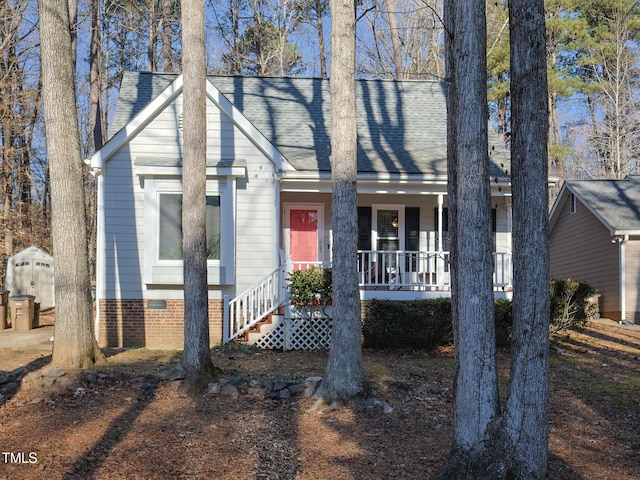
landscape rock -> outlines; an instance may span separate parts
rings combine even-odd
[[[3,396],[7,396],[15,394],[18,390],[19,390],[20,386],[18,383],[14,382],[9,382],[11,383],[7,383],[2,389],[2,392]]]
[[[240,392],[239,391],[237,387],[229,383],[228,383],[223,386],[222,387],[220,392],[222,395],[231,396],[238,396]]]
[[[166,379],[170,381],[181,380],[185,378],[187,373],[185,367],[180,364],[170,370],[166,375]]]
[[[47,367],[42,371],[42,375],[44,376],[58,378],[64,376],[67,372],[64,370],[60,368],[56,367]]]
[[[282,399],[287,399],[291,397],[291,393],[289,389],[287,388],[279,391],[279,398]]]
[[[307,387],[303,384],[299,383],[297,383],[288,387],[287,390],[293,395],[295,395],[301,393],[305,391]]]

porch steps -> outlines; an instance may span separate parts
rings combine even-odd
[[[262,320],[255,324],[248,330],[234,339],[234,341],[246,343],[250,345],[253,345],[261,339],[278,328],[284,319],[284,306],[280,306],[277,310],[269,314]]]

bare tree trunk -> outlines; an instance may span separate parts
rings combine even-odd
[[[163,71],[168,73],[177,71],[177,62],[175,57],[176,55],[173,46],[173,38],[172,25],[174,20],[173,15],[172,0],[162,0],[162,24],[161,37],[162,45],[161,49],[162,55],[162,63]]]
[[[549,296],[548,209],[548,164],[547,157],[548,111],[544,0],[509,0],[510,18],[512,122],[512,146],[511,155],[513,206],[513,258],[514,274],[513,329],[509,394],[505,414],[506,433],[513,452],[512,471],[520,479],[544,479],[547,470],[548,448],[549,356]]]
[[[75,71],[77,56],[77,44],[78,22],[78,0],[68,0],[69,17],[70,27],[72,59],[74,71],[75,76]]]
[[[150,0],[148,4],[149,8],[149,28],[148,32],[149,36],[148,40],[147,51],[148,62],[147,69],[152,72],[158,71],[158,47],[160,39],[158,7],[157,0]]]
[[[1,129],[2,137],[2,185],[3,189],[2,194],[2,216],[4,221],[3,228],[4,237],[3,254],[3,259],[7,258],[13,254],[14,244],[12,209],[13,203],[13,157],[12,152],[13,136],[12,119],[8,116],[3,120]],[[0,103],[10,96],[3,93]],[[5,110],[10,107],[4,106]]]
[[[403,80],[405,79],[402,57],[402,49],[395,8],[394,4],[394,0],[385,0],[385,4],[387,9],[387,20],[389,25],[390,35],[392,45],[394,65],[395,74],[394,77],[397,80]]]
[[[357,199],[356,180],[357,176],[356,145],[355,62],[355,6],[352,0],[333,0],[331,4],[332,27],[331,40],[332,59],[331,64],[331,163],[333,188],[332,201],[333,249],[333,329],[329,356],[324,378],[316,394],[316,398],[331,404],[340,404],[349,400],[364,389],[364,371],[362,366],[360,303],[357,270]]]
[[[68,5],[65,0],[39,1],[39,10],[44,109],[46,114],[47,142],[51,179],[52,221],[52,234],[55,276],[56,313],[55,340],[53,351],[53,364],[74,368],[88,368],[103,358],[94,336],[89,269],[88,265],[82,163],[74,88],[74,72],[72,56]]]
[[[442,480],[456,478],[491,479],[543,479],[546,473],[548,450],[548,355],[549,313],[547,219],[547,143],[548,125],[544,15],[543,0],[518,0],[516,5],[510,5],[511,45],[512,145],[514,285],[512,357],[509,393],[504,412],[499,411],[491,278],[489,199],[483,185],[489,186],[488,163],[485,158],[487,148],[484,51],[482,26],[475,22],[473,12],[479,12],[484,2],[474,5],[463,0],[447,0],[445,4],[446,48],[448,91],[448,151],[450,167],[449,187],[455,206],[449,205],[450,225],[454,224],[452,256],[452,293],[457,370],[454,397],[454,443],[450,457],[435,477]],[[484,15],[478,15],[479,22],[484,22]],[[470,43],[479,44],[475,51]]]
[[[456,138],[454,142],[457,177],[455,196],[457,200],[456,215],[453,219],[457,235],[455,253],[458,296],[456,325],[456,347],[458,367],[454,403],[455,443],[464,450],[473,449],[483,436],[488,424],[499,412],[493,312],[491,207],[488,148],[488,106],[486,98],[486,68],[485,59],[486,43],[485,0],[460,1],[453,18],[454,24],[453,42],[455,78],[449,77],[450,82],[456,83],[454,101],[457,107]]]
[[[452,306],[456,363],[456,375],[453,405],[454,415],[454,439],[451,455],[436,477],[441,479],[458,478],[477,478],[478,463],[481,458],[480,448],[490,424],[499,415],[498,379],[495,353],[495,333],[492,284],[492,260],[491,207],[488,148],[488,107],[486,97],[486,43],[485,0],[448,0],[444,2],[447,73],[448,141],[448,201],[452,286]],[[475,472],[469,477],[464,476],[465,472]]]
[[[318,37],[318,45],[320,64],[321,78],[327,78],[327,63],[325,45],[325,40],[323,24],[323,20],[322,18],[326,9],[325,5],[322,0],[315,0],[314,6],[316,14],[317,20],[316,25],[316,29]]]
[[[102,88],[101,79],[101,65],[102,59],[100,13],[100,9],[99,0],[90,0],[89,4],[91,33],[90,38],[90,90],[91,116],[90,120],[92,124],[94,151],[99,150],[103,146],[105,135],[103,128],[101,105]]]
[[[206,145],[207,141],[206,122],[206,76],[204,34],[204,0],[185,0],[182,4],[183,68],[184,75],[183,98],[183,112],[184,132],[182,220],[183,232],[184,278],[184,348],[182,364],[188,372],[184,384],[184,391],[191,395],[199,394],[206,390],[208,384],[217,374],[211,361],[208,310],[207,254],[206,247]]]

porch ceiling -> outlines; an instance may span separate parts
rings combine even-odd
[[[446,176],[420,175],[383,175],[359,174],[357,180],[358,194],[400,194],[423,195],[434,195],[447,194],[447,181]],[[331,175],[327,172],[286,172],[280,178],[281,192],[293,192],[332,193]],[[496,182],[491,182],[492,196],[511,196],[509,182]]]

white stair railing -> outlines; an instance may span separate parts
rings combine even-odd
[[[286,302],[286,293],[285,279],[286,275],[286,266],[282,265],[269,274],[254,286],[230,300],[227,294],[224,298],[223,331],[223,340],[225,344],[244,333]]]

